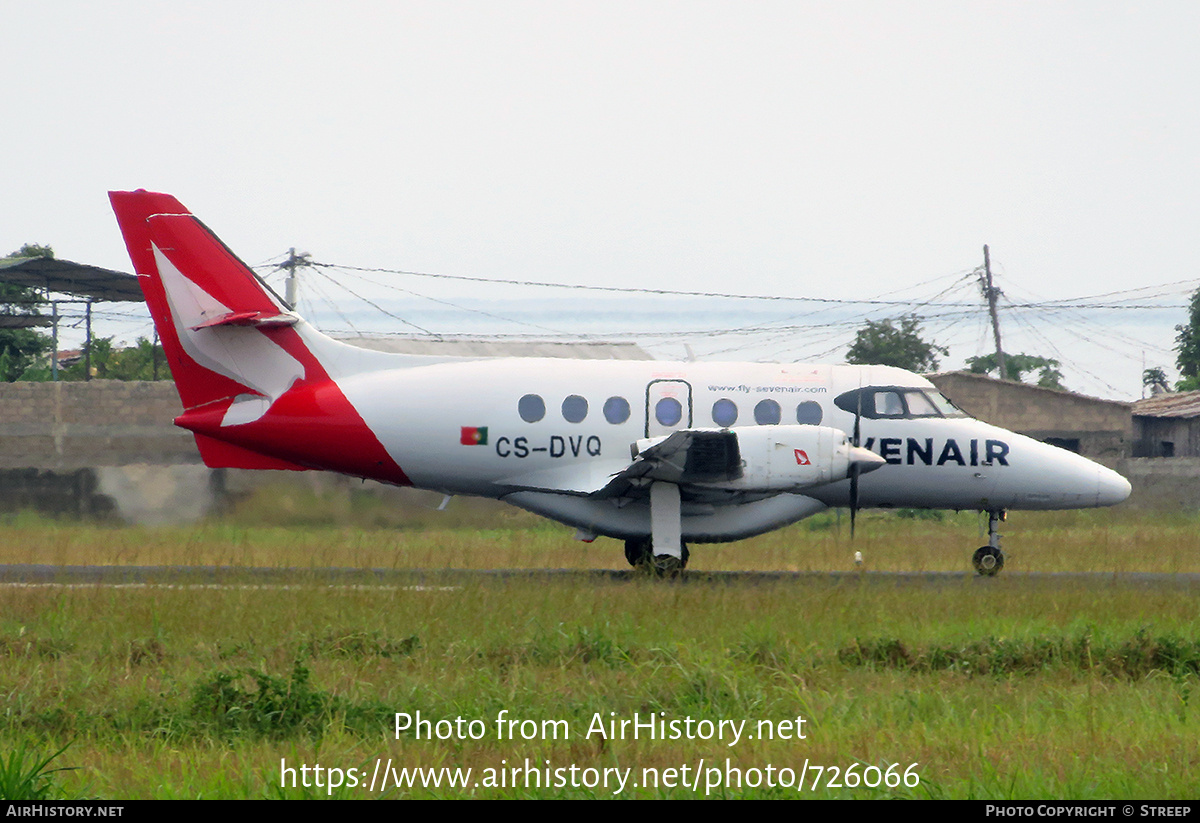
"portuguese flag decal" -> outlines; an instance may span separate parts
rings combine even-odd
[[[464,427],[461,427],[460,443],[463,445],[487,445],[488,439],[488,431],[487,427]]]

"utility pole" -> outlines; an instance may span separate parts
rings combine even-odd
[[[276,268],[289,271],[285,284],[285,300],[293,311],[296,307],[298,296],[298,280],[296,274],[296,268],[312,265],[311,254],[307,253],[296,254],[295,247],[289,249],[288,259]]]
[[[52,311],[52,346],[53,348],[51,361],[52,369],[52,381],[57,382],[59,377],[59,364],[58,351],[59,345],[58,322],[60,316],[58,312],[58,301],[51,301]]]
[[[85,354],[85,381],[91,381],[92,377],[91,369],[92,361],[92,300],[89,298],[86,304],[86,331]]]
[[[993,280],[990,268],[989,246],[983,245],[984,259],[984,271],[981,277],[981,286],[984,296],[988,303],[993,332],[996,351],[996,358],[999,377],[1002,381],[1008,379],[1004,354],[1002,346],[997,309],[997,299],[1002,290],[993,286]]]

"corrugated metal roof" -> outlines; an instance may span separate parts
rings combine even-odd
[[[1144,417],[1168,417],[1181,418],[1200,417],[1200,391],[1165,393],[1133,403],[1133,415]]]
[[[53,317],[45,315],[34,314],[26,315],[6,314],[0,313],[0,329],[10,329],[19,328],[23,329],[53,326]]]
[[[49,257],[0,258],[0,282],[91,298],[95,301],[119,301],[142,302],[144,297],[135,275]]]
[[[338,336],[343,342],[378,351],[418,355],[470,357],[547,357],[577,359],[636,360],[653,360],[652,356],[633,342],[576,342],[521,339],[511,340],[484,337],[446,336],[440,339],[399,335],[379,336]]]

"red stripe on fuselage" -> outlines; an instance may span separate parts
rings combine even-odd
[[[262,417],[252,422],[238,425],[223,426],[222,421],[231,403],[219,403],[188,411],[176,419],[176,424],[199,434],[305,467],[328,470],[399,485],[413,485],[335,383],[327,379],[316,383],[297,383],[271,406]]]

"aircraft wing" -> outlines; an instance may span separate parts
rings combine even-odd
[[[631,463],[611,458],[585,465],[571,465],[508,478],[500,482],[512,488],[545,491],[602,499],[647,497],[653,483],[673,484],[689,499],[714,496],[733,503],[732,495],[742,499],[746,495],[762,497],[785,492],[795,492],[847,479],[854,465],[861,474],[883,466],[884,460],[873,452],[851,446],[845,433],[828,427],[800,426],[769,426],[740,429],[683,429],[661,438],[637,441]]]
[[[628,459],[608,459],[583,465],[576,464],[528,473],[503,479],[500,483],[509,487],[600,498],[647,496],[650,483],[664,480],[685,487],[692,483],[711,483],[738,479],[743,475],[737,435],[727,431],[681,430],[676,432],[640,451],[630,463]]]
[[[744,476],[738,437],[733,431],[679,430],[637,454],[632,463],[614,476],[604,487],[591,496],[599,498],[634,496],[655,481],[665,481],[681,486],[697,483],[711,484],[737,480]]]

